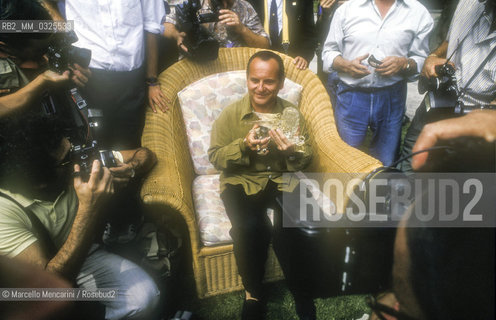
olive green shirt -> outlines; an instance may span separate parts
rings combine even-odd
[[[29,82],[27,78],[20,69],[11,59],[7,58],[0,58],[0,97],[14,92],[28,84]]]
[[[296,177],[286,176],[283,180],[283,173],[299,171],[305,168],[311,160],[312,152],[304,119],[300,113],[300,135],[305,136],[305,143],[303,147],[303,152],[296,152],[293,158],[284,156],[277,148],[272,140],[269,145],[269,153],[265,155],[260,155],[246,147],[243,140],[258,118],[250,104],[249,94],[240,100],[230,105],[223,110],[213,125],[211,136],[211,143],[208,152],[210,162],[221,172],[220,181],[220,191],[224,192],[226,184],[237,185],[242,185],[247,195],[255,194],[264,189],[270,180],[276,183],[281,191],[293,191],[298,183]],[[273,113],[282,113],[283,109],[294,105],[278,97]]]
[[[8,190],[0,189],[1,192],[8,195],[14,199],[23,207],[30,210],[35,214],[46,229],[54,244],[58,248],[62,247],[70,232],[78,209],[78,199],[74,188],[71,187],[67,190],[62,192],[54,202],[47,201],[29,198],[20,194],[11,193]],[[29,217],[21,207],[4,197],[0,197],[0,255],[4,255],[12,258],[18,255],[37,240],[34,228]]]

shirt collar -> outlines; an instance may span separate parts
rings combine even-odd
[[[36,202],[36,200],[34,199],[30,199],[20,194],[14,193],[11,192],[5,189],[0,189],[1,192],[9,196],[15,200],[22,206],[25,208],[29,207],[30,206]]]
[[[242,99],[242,106],[240,118],[239,120],[242,120],[249,116],[249,115],[254,114],[254,111],[251,105],[250,101],[249,94],[246,94]],[[277,97],[276,104],[275,109],[274,107],[273,113],[282,113],[283,109],[284,109],[282,101],[280,97]]]
[[[396,0],[397,2],[401,2],[405,4],[406,6],[410,7],[412,4],[413,0]],[[359,5],[359,6],[363,6],[370,2],[375,1],[373,0],[360,0]]]

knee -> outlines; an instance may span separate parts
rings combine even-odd
[[[130,287],[127,293],[128,299],[129,319],[153,319],[158,318],[159,312],[160,292],[153,280],[150,278]]]

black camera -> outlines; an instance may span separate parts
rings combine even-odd
[[[446,64],[436,66],[435,69],[439,77],[433,78],[429,78],[422,76],[419,79],[418,90],[421,95],[427,91],[441,91],[452,92],[458,96],[457,80],[455,74],[455,69],[450,63],[444,63]]]
[[[216,0],[210,0],[210,11],[202,10],[202,6],[200,0],[188,0],[175,7],[176,13],[176,27],[178,31],[186,33],[184,44],[188,49],[188,51],[185,55],[196,61],[200,62],[214,60],[218,58],[219,43],[209,31],[200,25],[204,23],[210,23],[218,21],[220,6]]]
[[[77,163],[80,167],[80,175],[83,181],[88,181],[90,176],[93,160],[99,160],[103,167],[116,167],[117,165],[116,161],[111,150],[100,150],[92,145],[88,147],[78,145],[72,147],[71,154],[71,159],[73,163]]]
[[[450,114],[458,114],[462,112],[463,106],[460,100],[460,92],[458,88],[457,81],[455,74],[455,69],[450,63],[444,63],[446,64],[436,66],[435,69],[439,77],[433,78],[429,78],[422,76],[419,79],[418,86],[418,90],[420,94],[428,92],[424,100],[424,103],[428,113],[434,115],[430,122],[442,119],[446,111]],[[430,111],[438,109],[436,111]]]
[[[76,63],[83,67],[87,67],[89,65],[91,58],[91,50],[83,48],[79,48],[72,45],[72,43],[76,42],[78,39],[74,31],[71,31],[54,35],[54,39],[49,46],[47,53],[49,68],[54,71],[60,74],[67,70],[69,65]]]
[[[81,169],[80,173],[83,180],[87,181],[91,172],[91,167],[94,160],[99,160],[104,167],[115,167],[117,164],[112,152],[108,150],[101,150],[98,141],[102,125],[103,111],[98,109],[91,109],[84,97],[76,87],[69,86],[62,89],[57,89],[51,90],[45,94],[42,100],[42,108],[45,114],[56,116],[66,122],[66,135],[73,146],[71,150],[71,160],[75,163],[79,165]],[[60,74],[67,70],[71,64],[76,63],[85,68],[89,65],[91,58],[91,51],[84,48],[79,48],[72,45],[78,38],[72,30],[71,32],[56,34],[54,39],[49,46],[47,51],[49,69]]]

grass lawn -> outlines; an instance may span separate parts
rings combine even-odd
[[[231,320],[240,319],[242,304],[244,296],[244,292],[236,292],[227,294],[216,296],[202,300],[189,296],[189,301],[183,301],[183,309],[191,311],[200,319],[205,320]],[[364,296],[355,295],[320,299],[316,299],[317,317],[320,320],[334,320],[357,319],[370,310],[366,307]],[[298,319],[295,312],[294,301],[283,280],[278,282],[267,284],[268,309],[267,320],[287,320]]]

